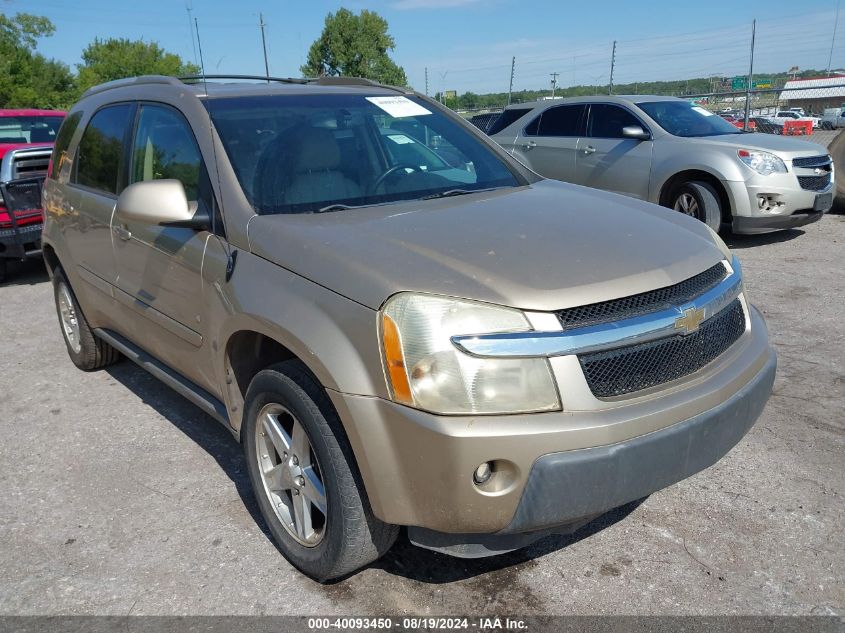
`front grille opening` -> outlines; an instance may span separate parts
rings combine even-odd
[[[803,157],[793,158],[792,163],[793,167],[810,168],[829,166],[832,162],[830,156],[826,155],[818,155],[820,156]]]
[[[801,188],[806,190],[819,191],[824,189],[831,183],[831,176],[829,173],[817,176],[798,176],[798,181]]]
[[[564,330],[576,327],[582,327],[629,318],[673,307],[688,302],[719,284],[727,276],[727,271],[723,263],[718,263],[700,274],[670,286],[614,300],[566,309],[558,312],[557,315]]]
[[[706,321],[696,332],[687,336],[680,335],[647,343],[579,356],[579,360],[587,382],[593,394],[600,398],[609,398],[647,389],[692,374],[716,359],[740,338],[746,327],[745,314],[739,299],[736,299],[719,313]]]

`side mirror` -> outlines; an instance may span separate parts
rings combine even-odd
[[[622,131],[622,135],[624,138],[628,138],[640,140],[650,140],[650,134],[644,130],[641,126],[633,125],[635,126],[627,126],[623,127]]]
[[[200,230],[207,229],[210,223],[207,214],[198,212],[194,205],[189,204],[184,187],[179,180],[171,179],[137,182],[125,188],[117,200],[116,214],[119,219],[166,226],[176,226]]]

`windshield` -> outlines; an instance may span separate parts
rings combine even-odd
[[[735,134],[739,133],[738,129],[721,117],[703,108],[684,101],[658,101],[656,102],[644,102],[636,104],[640,108],[660,125],[664,130],[673,135],[683,137],[697,137]]]
[[[38,143],[53,143],[63,120],[63,116],[7,116],[0,118],[0,143],[15,144]]]
[[[448,195],[498,187],[519,186],[518,178],[498,156],[455,121],[412,96],[374,96],[334,94],[330,95],[276,95],[212,99],[206,103],[246,197],[258,214],[301,213],[342,210],[346,208]]]

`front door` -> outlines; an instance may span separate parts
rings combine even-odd
[[[167,363],[173,347],[173,356],[180,356],[178,349],[199,348],[203,341],[203,305],[201,271],[205,246],[212,233],[185,228],[161,226],[123,219],[116,215],[112,224],[117,271],[117,299],[127,305],[144,318],[141,322],[153,336],[147,336],[142,332],[135,342],[143,346],[145,340],[172,341],[162,349],[150,350]],[[130,154],[129,183],[161,179],[177,179],[184,185],[188,199],[193,205],[209,207],[211,193],[208,178],[196,140],[188,123],[178,111],[167,105],[142,103],[139,108]]]
[[[577,159],[577,182],[583,185],[627,195],[642,199],[648,199],[653,144],[651,140],[625,138],[622,133],[623,127],[638,126],[648,132],[644,124],[628,110],[616,104],[590,104],[586,135],[578,146]]]

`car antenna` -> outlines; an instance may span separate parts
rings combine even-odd
[[[210,134],[215,171],[218,187],[221,187],[219,169],[216,151],[216,144],[214,136],[214,129],[211,114],[212,103],[209,97],[201,43],[198,25],[198,19],[194,18],[198,51],[202,76],[204,94],[208,109]],[[211,216],[212,234],[216,237],[223,247],[226,252],[227,260],[226,267],[225,280],[228,282],[233,274],[237,253],[232,251],[231,247],[226,240],[221,240],[217,234],[216,229],[216,220],[217,216],[216,207],[218,197],[214,196],[212,202]]]

